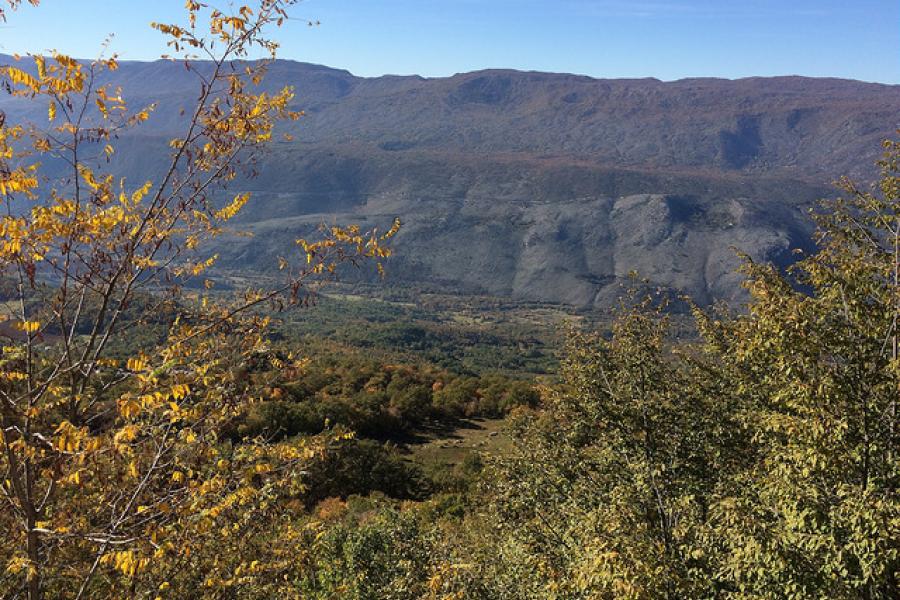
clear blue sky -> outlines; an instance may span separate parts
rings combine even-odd
[[[656,77],[667,80],[693,76],[735,77],[788,74],[847,77],[861,80],[900,83],[900,2],[896,0],[306,0],[295,8],[296,17],[321,21],[321,26],[311,29],[299,20],[280,33],[284,57],[347,69],[358,75],[411,74],[438,76],[491,67],[580,73],[600,77]],[[117,34],[112,47],[125,59],[152,59],[161,55],[160,38],[146,26],[151,20],[171,21],[180,15],[183,0],[43,0],[40,9],[25,7],[0,26],[0,52],[37,52],[53,48],[81,57],[93,57],[106,34]]]

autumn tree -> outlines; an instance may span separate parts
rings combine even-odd
[[[900,303],[900,144],[888,141],[879,184],[867,190],[846,179],[840,182],[842,196],[817,214],[819,250],[799,261],[789,276],[767,265],[747,261],[745,268],[751,299],[748,313],[730,320],[702,314],[699,323],[741,408],[742,427],[753,432],[754,461],[735,476],[711,510],[716,573],[740,597],[773,598],[895,598],[900,592],[900,471],[897,404],[900,379],[897,331]]]
[[[219,435],[244,408],[265,393],[268,371],[296,368],[299,357],[274,355],[267,345],[268,320],[257,308],[299,302],[310,284],[332,274],[341,263],[383,259],[389,252],[384,243],[396,231],[362,233],[357,227],[327,229],[317,241],[298,240],[279,265],[285,279],[271,289],[249,289],[239,295],[216,293],[207,274],[217,258],[204,253],[205,243],[228,231],[228,223],[251,197],[240,193],[222,202],[228,183],[244,173],[278,132],[279,121],[298,119],[290,88],[266,92],[262,87],[267,61],[249,60],[261,51],[274,59],[277,48],[270,31],[284,23],[293,0],[264,0],[224,12],[194,0],[186,2],[185,24],[153,24],[170,46],[171,57],[197,78],[197,101],[182,115],[183,134],[170,141],[167,165],[158,177],[129,182],[114,173],[118,139],[151,121],[155,105],[131,107],[115,82],[116,56],[85,62],[54,51],[0,67],[0,85],[20,102],[37,103],[46,111],[45,123],[12,123],[0,115],[0,233],[0,279],[3,285],[3,346],[0,355],[0,522],[2,526],[0,596],[37,598],[184,597],[187,589],[197,596],[285,597],[283,572],[296,551],[289,542],[293,534],[278,500],[303,488],[304,465],[344,434],[332,430],[319,437],[271,443],[263,439],[228,441]],[[152,322],[162,327],[161,340],[135,349],[134,334]],[[184,283],[199,280],[199,291],[183,294]]]
[[[716,584],[706,576],[701,539],[708,507],[720,475],[727,471],[730,453],[721,451],[723,447],[739,448],[740,431],[732,425],[727,405],[716,392],[719,381],[686,358],[671,355],[665,302],[654,296],[642,300],[633,295],[620,309],[609,337],[571,332],[562,368],[563,384],[548,393],[541,413],[523,416],[516,430],[517,450],[511,457],[494,460],[487,483],[493,517],[509,537],[499,550],[521,574],[513,579],[522,587],[514,597],[579,598],[694,598],[712,594]]]

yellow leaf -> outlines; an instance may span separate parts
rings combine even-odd
[[[231,203],[216,212],[215,217],[220,220],[227,221],[236,215],[247,202],[250,198],[250,193],[244,193],[236,196]]]
[[[25,321],[16,323],[16,328],[27,333],[33,333],[37,332],[40,328],[40,323],[36,321]]]
[[[137,358],[129,358],[127,362],[127,369],[131,371],[136,372],[142,371],[146,369],[147,365],[145,361],[141,359]]]
[[[40,89],[40,84],[33,76],[21,70],[11,66],[7,66],[4,70],[10,80],[13,84],[22,85],[29,88],[33,93],[37,93]]]

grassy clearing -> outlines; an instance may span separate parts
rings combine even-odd
[[[492,455],[502,454],[511,450],[513,441],[504,433],[505,419],[470,419],[461,423],[458,427],[424,432],[416,442],[407,445],[410,460],[428,468],[452,468],[462,463],[469,454],[476,452]]]

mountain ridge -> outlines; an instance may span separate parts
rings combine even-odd
[[[223,265],[237,272],[274,269],[276,254],[323,221],[387,224],[397,214],[405,220],[389,270],[394,283],[451,292],[478,293],[587,307],[608,305],[629,271],[637,270],[657,285],[688,293],[703,302],[741,299],[734,246],[758,259],[789,263],[792,248],[809,248],[812,227],[806,213],[817,198],[832,194],[829,183],[841,175],[869,177],[882,140],[894,135],[900,113],[900,86],[841,79],[788,76],[730,79],[692,78],[669,82],[652,79],[598,79],[582,75],[491,69],[438,78],[411,76],[358,77],[345,70],[294,61],[277,61],[270,66],[265,89],[295,86],[294,108],[306,110],[305,118],[284,128],[297,141],[274,143],[255,180],[235,182],[236,188],[256,193],[240,220],[257,237],[229,240],[218,247]],[[167,138],[176,134],[183,118],[178,112],[195,98],[196,81],[176,62],[123,62],[113,77],[134,107],[156,99],[161,104],[145,127],[119,141],[117,170],[130,179],[145,180],[158,168],[153,157],[165,158]],[[46,120],[46,109],[0,97],[0,108],[15,118]]]

